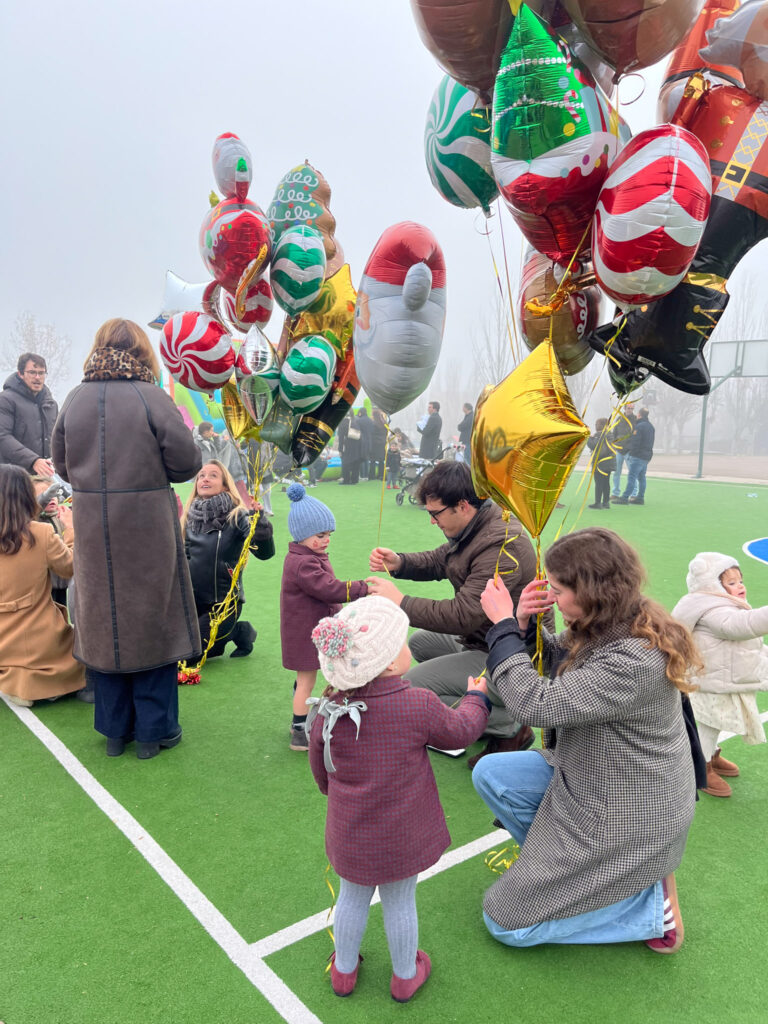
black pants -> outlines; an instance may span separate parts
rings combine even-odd
[[[347,484],[356,484],[359,482],[360,470],[360,460],[346,460],[342,459],[342,472],[343,482]]]
[[[138,742],[154,742],[177,734],[179,730],[177,662],[156,668],[132,673],[104,673],[91,669],[87,670],[87,684],[95,687],[95,711],[94,726],[97,731],[111,739],[135,737]]]
[[[594,474],[595,492],[595,504],[599,504],[608,505],[610,496],[610,475],[604,474],[598,469]]]
[[[208,659],[222,655],[228,642],[232,641],[237,643],[238,635],[238,622],[242,608],[241,601],[236,601],[232,609],[225,619],[219,623],[216,638],[213,645],[206,655]],[[206,649],[210,635],[210,618],[213,605],[204,605],[196,604],[203,652]]]

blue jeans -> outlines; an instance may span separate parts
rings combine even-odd
[[[628,463],[630,457],[621,452],[617,452],[615,456],[615,469],[612,484],[612,496],[617,497],[621,495],[621,476],[625,460]]]
[[[632,456],[627,456],[628,473],[627,482],[623,497],[627,498],[633,495],[639,499],[643,499],[646,487],[646,473],[648,461],[643,459]]]
[[[571,944],[590,944],[646,940],[663,935],[664,898],[662,882],[659,881],[639,893],[612,905],[563,919],[542,922],[528,927],[512,930],[505,929],[484,913],[485,924],[494,938],[507,945],[522,947],[548,943]],[[475,788],[486,804],[518,843],[522,847],[539,806],[553,776],[553,770],[539,753],[532,751],[488,755],[477,762],[472,777]]]

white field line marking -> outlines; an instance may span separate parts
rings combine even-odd
[[[230,923],[139,823],[95,778],[56,736],[29,709],[16,706],[0,695],[9,708],[36,736],[105,815],[112,821],[157,873],[227,956],[289,1024],[323,1024],[262,960]]]
[[[260,957],[265,957],[306,938],[332,925],[332,914],[329,918],[329,911],[324,910],[260,940],[252,944],[251,950]],[[512,843],[509,833],[504,830],[497,830],[463,846],[447,852],[430,868],[419,874],[418,881],[422,882],[482,853],[498,843]],[[378,889],[371,902],[373,906],[381,901]]]

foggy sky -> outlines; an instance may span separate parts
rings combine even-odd
[[[4,101],[0,119],[4,154],[2,180],[6,224],[0,304],[0,329],[6,336],[15,318],[26,309],[72,338],[73,385],[98,325],[117,315],[145,324],[160,310],[167,268],[193,283],[208,278],[197,249],[198,233],[214,183],[210,157],[214,137],[227,130],[238,133],[252,151],[255,173],[249,196],[266,209],[281,175],[307,158],[330,182],[337,233],[357,286],[368,256],[382,231],[397,220],[418,220],[433,229],[444,250],[448,274],[448,311],[444,351],[471,354],[468,338],[496,288],[483,214],[452,207],[433,190],[424,165],[422,138],[428,105],[442,73],[418,37],[408,0],[327,0],[323,3],[230,0],[218,5],[191,0],[113,0],[109,3],[7,0],[0,15],[0,64]],[[647,72],[644,98],[621,111],[635,132],[654,124],[660,68]],[[519,266],[522,242],[508,213],[497,208],[487,228],[502,267],[499,225],[502,218],[510,262]],[[277,306],[266,332],[276,341],[282,316]],[[729,287],[736,301],[748,268],[741,268]],[[642,83],[635,77],[625,85],[626,96],[636,95]]]

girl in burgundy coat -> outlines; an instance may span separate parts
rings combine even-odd
[[[286,492],[291,504],[288,517],[289,531],[293,539],[284,562],[280,599],[282,655],[284,668],[296,671],[290,749],[307,751],[308,743],[305,729],[307,704],[315,684],[319,663],[317,653],[311,639],[312,630],[323,617],[333,615],[344,603],[365,595],[368,589],[364,581],[341,581],[336,578],[327,555],[331,534],[336,528],[334,516],[325,504],[308,495],[301,484],[293,483]]]
[[[378,596],[367,596],[340,611],[335,617],[323,619],[312,633],[322,670],[330,685],[309,717],[310,765],[320,790],[327,795],[326,852],[341,881],[334,922],[335,949],[331,969],[332,988],[338,996],[350,995],[357,981],[360,945],[366,925],[370,901],[378,884],[393,972],[389,989],[394,1000],[406,1003],[428,977],[432,966],[427,954],[419,950],[415,893],[418,873],[435,863],[451,843],[426,747],[466,747],[483,734],[490,708],[484,680],[469,680],[467,694],[456,709],[449,708],[430,690],[412,687],[401,675],[411,666],[411,654],[407,645],[408,617],[395,603]]]

